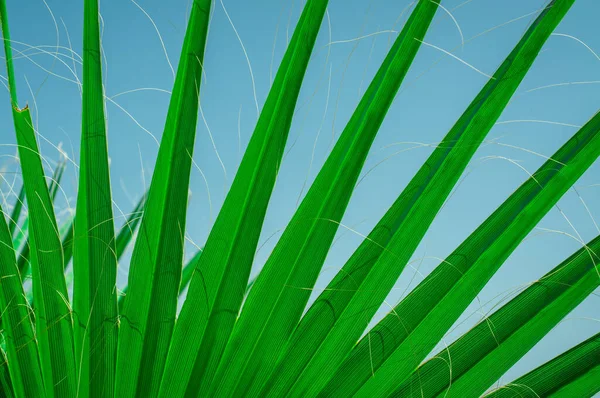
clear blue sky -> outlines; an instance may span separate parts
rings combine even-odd
[[[425,276],[474,229],[550,155],[599,109],[600,101],[600,57],[600,37],[597,23],[600,7],[598,0],[578,0],[556,32],[578,38],[553,35],[499,121],[535,120],[560,123],[516,122],[498,124],[489,134],[487,143],[477,152],[463,180],[436,219],[414,256],[416,272],[408,268],[387,302],[393,304]],[[484,74],[492,74],[545,3],[545,0],[445,0],[441,2],[456,20],[440,9],[424,41],[451,52],[483,74],[429,46],[422,47],[371,150],[362,179],[342,222],[365,236],[431,152],[432,146],[442,138],[486,81]],[[220,1],[216,0],[204,64],[206,75],[200,92],[204,117],[199,118],[194,159],[199,169],[193,169],[187,235],[201,247],[221,205],[250,136],[274,74],[304,2],[300,0],[223,1],[243,43],[252,68],[254,86],[244,52]],[[296,207],[305,179],[309,185],[349,117],[405,19],[409,0],[332,0],[310,64],[288,142],[288,149],[272,198],[254,270],[260,268]],[[152,135],[160,140],[173,79],[171,68],[152,22],[132,1],[101,0],[106,87],[109,143],[114,198],[121,212],[128,213],[149,182],[158,146]],[[32,106],[40,135],[42,153],[52,165],[60,156],[52,145],[60,144],[76,163],[78,156],[80,125],[80,95],[74,74],[81,79],[81,66],[70,58],[68,47],[81,54],[82,1],[30,0],[26,9],[21,1],[8,1],[20,100]],[[555,208],[503,266],[445,341],[451,342],[515,289],[537,279],[582,245],[573,236],[589,241],[599,233],[593,217],[600,221],[600,163],[596,163],[559,204],[564,216]],[[599,298],[593,295],[506,375],[506,382],[600,330],[598,318]],[[176,68],[190,1],[139,0],[138,4],[150,15],[161,35],[171,65]],[[9,181],[20,178],[14,172],[14,143],[7,92],[0,107],[0,165]],[[360,243],[360,236],[342,228],[317,286],[323,287]],[[63,218],[66,207],[75,205],[76,169],[70,166],[63,185],[64,193],[57,205]],[[2,194],[11,196],[8,184],[2,183]],[[126,280],[126,264],[120,272],[120,284]],[[538,89],[543,86],[575,82],[587,82]],[[60,61],[47,54],[57,52],[57,43]],[[141,88],[153,89],[120,94]]]

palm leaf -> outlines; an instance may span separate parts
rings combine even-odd
[[[116,242],[116,258],[118,263],[123,254],[124,254],[140,224],[144,210],[147,194],[145,194],[140,199],[133,210],[129,215],[117,235]],[[128,290],[128,286],[125,286],[120,292],[117,300],[119,312],[120,314],[123,310],[126,295]],[[185,277],[185,267],[182,277],[182,284]]]
[[[63,265],[65,271],[69,264],[72,259],[73,252],[74,226],[75,218],[73,214],[67,223],[63,224],[61,228],[62,244],[63,248],[64,258]]]
[[[24,220],[24,221],[17,234],[17,238],[15,240],[15,248],[21,247],[21,250],[18,255],[17,259],[18,269],[23,279],[30,273],[30,243],[28,234],[29,230],[29,216],[27,215]],[[53,203],[54,202],[66,167],[66,162],[61,161],[54,170],[53,175],[50,181],[49,188],[50,197]],[[19,243],[25,239],[25,243],[22,245]],[[64,254],[66,260],[66,251]]]
[[[557,357],[510,383],[497,389],[485,396],[489,398],[502,398],[517,397],[526,398],[549,397],[593,397],[600,389],[600,334],[597,334]]]
[[[64,222],[59,228],[60,233],[63,238],[61,239],[63,250],[65,278],[65,282],[68,290],[71,288],[73,280],[72,271],[67,273],[66,269],[67,265],[71,258],[72,254],[72,241],[73,219],[71,216],[70,221]],[[31,286],[26,286],[25,291],[26,299],[30,306],[34,309],[35,307],[34,303],[33,290]],[[21,274],[22,281],[25,281],[32,278],[31,268],[27,268],[25,273]]]
[[[9,371],[7,357],[5,351],[0,347],[0,361],[3,361],[0,365],[0,398],[14,398],[14,393],[10,373]]]
[[[364,95],[333,150],[263,268],[249,294],[222,361],[213,386],[215,395],[256,394],[269,374],[283,345],[296,325],[309,298],[310,289],[290,289],[289,286],[311,287],[315,282],[332,242],[374,138],[420,46],[420,41],[424,36],[437,9],[439,2],[426,0],[419,3]]]
[[[397,397],[416,396],[435,396],[439,394],[458,397],[469,396],[479,396],[483,393],[569,313],[600,285],[597,265],[600,259],[600,235],[537,281],[491,316],[483,320],[474,328],[446,349],[440,352],[422,366],[392,394]]]
[[[119,231],[116,238],[116,260],[118,262],[131,242],[134,234],[137,230],[141,221],[144,210],[147,195],[145,193],[139,200],[134,209],[129,215],[124,224]]]
[[[187,288],[191,280],[196,265],[198,260],[201,255],[203,250],[199,249],[195,255],[188,262],[182,269],[182,277],[180,286],[179,291],[179,295],[181,296],[186,288]]]
[[[11,236],[14,236],[15,230],[19,220],[22,210],[25,198],[25,190],[23,185],[20,190],[14,206],[12,211],[10,215],[8,227]]]
[[[13,113],[29,210],[30,227],[29,225],[33,289],[36,300],[36,335],[38,340],[45,384],[52,385],[57,396],[75,394],[75,362],[74,353],[70,348],[73,344],[73,335],[71,314],[63,270],[63,258],[62,247],[49,193],[46,184],[29,111],[28,109],[20,110],[13,108]]]
[[[564,6],[558,14],[543,12],[471,104],[383,218],[351,258],[342,270],[324,291],[303,319],[290,340],[278,366],[262,393],[283,394],[293,386],[297,393],[310,395],[317,392],[328,380],[361,335],[391,289],[470,159],[494,124],[529,69],[545,41],[568,9]]]
[[[5,0],[0,0],[0,9],[7,67],[11,95],[12,111],[24,184],[29,211],[32,262],[33,266],[33,283],[34,295],[38,298],[36,308],[36,335],[38,342],[44,384],[51,387],[49,394],[60,396],[73,396],[75,391],[75,361],[72,349],[73,345],[73,331],[71,315],[63,270],[63,253],[51,198],[45,178],[29,108],[19,109],[17,100]]]
[[[593,162],[600,155],[600,113],[596,115],[583,127],[539,169],[441,264],[377,325],[359,343],[328,384],[326,391],[355,391],[365,382],[383,386],[390,391],[404,381],[432,349],[525,236]],[[390,381],[381,380],[375,383],[373,373],[389,376]],[[408,358],[399,364],[398,358]]]
[[[268,203],[282,158],[296,103],[306,69],[327,4],[325,0],[310,0],[306,4],[302,15],[280,66],[274,82],[234,181],[200,257],[195,265],[186,299],[177,322],[161,390],[162,396],[175,396],[196,391],[205,394],[217,367],[242,302]]]
[[[199,101],[199,91],[204,50],[207,34],[210,5],[210,0],[195,0],[192,7],[163,135],[139,233],[133,251],[128,281],[129,291],[123,307],[118,349],[116,389],[122,397],[141,396],[155,396],[158,390],[174,325],[181,274],[189,180]]]
[[[11,234],[5,221],[4,216],[0,208],[0,277],[2,281],[0,285],[0,305],[2,317],[3,334],[6,341],[8,360],[8,369],[10,376],[8,380],[16,390],[15,394],[20,397],[44,397],[45,394],[35,337],[32,324],[29,318],[29,308],[26,302],[20,275],[17,269],[16,263],[15,252],[12,246]],[[2,365],[5,369],[6,358]],[[9,388],[3,385],[4,390]]]
[[[73,253],[73,286],[75,353],[77,361],[78,396],[111,396],[114,392],[118,324],[117,319],[116,276],[117,266],[113,217],[104,110],[104,95],[102,83],[98,0],[85,0],[84,5],[82,121],[79,182],[74,228]]]

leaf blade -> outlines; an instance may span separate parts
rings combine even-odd
[[[348,383],[357,388],[362,383],[373,382],[373,368],[378,373],[384,363],[387,369],[383,374],[396,375],[393,380],[398,386],[419,364],[418,357],[427,355],[424,351],[431,350],[494,273],[527,234],[600,154],[600,113],[595,116],[566,143],[541,167],[423,281],[362,339],[329,383],[324,393],[329,393]],[[410,352],[411,361],[392,367],[405,352]],[[396,368],[402,373],[395,373]]]
[[[33,327],[29,317],[29,308],[26,302],[21,279],[17,268],[15,254],[12,244],[11,235],[4,218],[4,214],[0,207],[0,277],[3,281],[0,285],[0,306],[2,310],[2,317],[3,335],[6,340],[8,362],[9,378],[17,396],[35,396],[44,397],[45,393]]]
[[[223,380],[217,380],[221,385],[215,394],[258,394],[262,385],[271,372],[280,351],[296,325],[308,300],[310,291],[322,266],[374,138],[420,46],[421,42],[437,9],[438,1],[419,1],[416,10],[392,47],[328,158],[263,268],[249,294],[222,363]],[[289,286],[302,286],[308,289],[290,289]]]
[[[116,290],[116,254],[106,130],[100,44],[99,9],[98,0],[84,0],[82,118],[79,182],[73,233],[73,306],[75,349],[77,361],[77,395],[84,397],[90,396],[107,397],[114,395],[116,353],[118,333]]]
[[[530,398],[543,396],[558,397],[592,396],[600,390],[600,383],[598,383],[600,372],[600,334],[596,334],[583,342],[512,382],[486,395],[490,398],[498,398],[517,397]]]
[[[241,305],[269,199],[275,183],[302,81],[327,4],[327,0],[309,0],[306,5],[291,40],[234,181],[193,272],[186,299],[178,319],[160,396],[176,396],[184,394],[206,394]]]
[[[128,283],[129,289],[127,298],[124,303],[118,344],[116,389],[123,397],[142,396],[157,396],[174,325],[181,274],[189,180],[199,102],[199,95],[211,0],[194,0],[192,7],[157,160],[131,262]]]
[[[34,295],[38,298],[36,309],[36,330],[44,385],[53,387],[46,390],[50,396],[72,396],[75,391],[75,362],[72,349],[73,345],[73,336],[72,321],[62,264],[63,264],[62,249],[52,202],[45,178],[30,112],[28,108],[19,109],[17,99],[9,32],[5,1],[0,0],[0,10],[1,24],[11,97],[12,113],[29,212],[33,270],[33,283]]]
[[[416,370],[409,379],[396,389],[392,395],[397,397],[412,396],[480,396],[569,313],[600,285],[597,266],[600,261],[600,236],[576,252],[541,278],[537,280],[516,297],[435,356]],[[448,372],[448,363],[452,363],[452,373]]]
[[[439,210],[447,198],[474,153],[497,120],[530,67],[550,32],[535,35],[535,31],[529,30],[476,97],[382,219],[340,272],[328,286],[303,318],[287,345],[286,351],[282,354],[278,365],[262,394],[271,393],[285,393],[294,384],[294,390],[311,395],[316,393],[320,386],[315,380],[326,380],[350,351],[391,289]],[[304,369],[298,381],[293,382]]]
[[[13,236],[19,220],[22,210],[25,198],[25,190],[23,185],[19,192],[9,219],[9,231],[12,237]]]

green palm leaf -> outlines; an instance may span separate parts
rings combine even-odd
[[[18,268],[22,278],[29,276],[30,272],[30,243],[28,234],[29,230],[29,216],[26,216],[23,223],[19,229],[15,241],[15,248],[21,247],[21,250],[18,255],[17,260]],[[67,162],[61,161],[54,170],[53,175],[50,181],[49,188],[50,198],[54,203]],[[67,261],[67,254],[63,247],[65,261]],[[23,245],[20,244],[23,240],[25,241]]]
[[[71,315],[63,269],[63,252],[51,200],[45,180],[30,114],[28,109],[20,110],[14,108],[13,113],[28,204],[30,225],[29,227],[31,254],[33,291],[36,298],[36,334],[39,346],[45,384],[53,386],[55,396],[71,396],[75,390],[75,363],[74,352],[70,349],[73,345],[73,329]]]
[[[161,396],[176,396],[197,391],[205,394],[222,354],[242,302],[266,210],[279,168],[301,85],[327,4],[325,0],[310,0],[306,4],[302,15],[289,45],[234,181],[200,257],[195,265],[186,299],[177,323],[161,389]]]
[[[198,110],[202,63],[207,34],[210,0],[194,0],[170,104],[165,127],[138,237],[133,250],[128,283],[129,289],[121,317],[117,362],[116,390],[122,397],[141,396],[153,396],[157,394],[169,346],[174,323],[181,275],[189,179]]]
[[[7,358],[5,351],[0,347],[0,360],[3,362],[0,365],[0,397],[5,398],[13,398],[14,396],[13,387],[9,370]]]
[[[361,335],[391,289],[439,210],[471,158],[500,115],[532,64],[545,41],[567,11],[572,2],[550,5],[556,12],[543,12],[481,91],[383,218],[316,302],[305,316],[288,343],[287,349],[263,393],[283,394],[293,386],[297,394],[314,394],[325,384]]]
[[[596,115],[539,169],[441,264],[377,325],[360,342],[336,373],[324,391],[356,391],[365,381],[372,386],[379,385],[391,390],[404,381],[434,347],[509,255],[543,216],[596,159],[600,154],[600,113]],[[388,375],[389,382],[384,380],[374,382],[373,371],[378,374]],[[407,359],[399,362],[398,357]]]
[[[480,396],[543,337],[562,319],[600,285],[597,265],[600,261],[600,235],[548,273],[488,318],[482,321],[474,328],[446,349],[440,352],[414,372],[410,379],[397,388],[393,395],[397,397],[416,396],[435,396],[439,394],[450,397]]]
[[[52,396],[72,396],[75,391],[75,360],[73,350],[73,330],[71,314],[63,270],[63,252],[51,198],[45,178],[29,108],[19,109],[16,93],[16,87],[12,63],[12,56],[5,1],[0,0],[0,13],[11,96],[12,111],[24,184],[29,211],[29,229],[31,253],[33,267],[32,278],[34,294],[38,298],[36,306],[36,333],[44,383],[47,387],[47,393]]]
[[[140,199],[133,210],[130,214],[117,235],[116,242],[116,258],[118,262],[126,250],[139,226],[144,210],[147,195],[143,195]],[[186,286],[191,276],[191,269],[190,262],[183,268],[181,286],[179,293],[180,294],[184,287],[184,282]],[[118,297],[118,303],[119,313],[122,313],[128,289],[126,285],[121,291]],[[186,272],[188,268],[190,271]]]
[[[2,324],[6,341],[8,360],[9,381],[16,390],[15,395],[21,397],[44,397],[45,393],[34,332],[32,323],[29,318],[29,308],[26,302],[20,275],[17,268],[15,254],[12,245],[11,235],[0,208],[0,277],[2,281],[0,285],[0,307],[2,311]],[[9,388],[3,385],[4,390]]]
[[[10,216],[8,225],[11,236],[14,236],[15,230],[19,220],[22,210],[25,199],[25,189],[23,185],[20,190],[14,206]]]
[[[98,0],[85,0],[84,5],[83,80],[81,153],[76,215],[74,222],[73,261],[74,289],[73,287],[75,351],[77,363],[78,396],[111,396],[114,392],[117,339],[117,323],[116,274],[117,266],[107,147],[100,47]]]
[[[485,396],[489,398],[504,398],[515,397],[526,398],[549,397],[591,397],[600,391],[600,341],[600,334],[597,334],[557,357],[510,383]]]
[[[269,374],[283,345],[296,325],[308,300],[310,291],[306,289],[290,289],[289,286],[311,287],[315,282],[330,247],[371,145],[384,118],[420,46],[420,41],[424,36],[438,6],[438,1],[422,0],[418,5],[399,37],[394,44],[359,104],[333,150],[282,236],[257,279],[248,297],[222,361],[213,386],[213,393],[219,395],[256,394]]]
[[[119,231],[116,238],[116,260],[118,262],[131,242],[134,234],[137,230],[141,221],[144,210],[147,195],[146,194],[141,197],[131,213],[128,216],[124,224]]]
[[[376,73],[311,186],[258,275],[250,279],[258,244],[282,161],[308,67],[327,12],[328,0],[307,0],[280,65],[230,189],[207,239],[188,261],[184,261],[190,177],[208,33],[214,0],[193,0],[151,184],[115,235],[104,100],[99,0],[83,1],[82,124],[76,212],[57,224],[54,203],[67,162],[62,157],[50,180],[46,177],[29,108],[19,108],[5,0],[0,0],[0,24],[4,45],[8,87],[23,182],[8,220],[0,219],[0,397],[7,397],[339,397],[505,397],[590,397],[600,390],[600,346],[598,334],[509,384],[487,390],[599,285],[600,235],[431,358],[427,358],[519,244],[600,156],[600,111],[582,127],[381,321],[368,331],[368,325],[395,284],[462,175],[513,96],[548,39],[576,0],[549,0],[523,36],[367,237],[312,305],[306,308],[372,145],[440,7],[463,34],[458,22],[440,0],[414,0],[405,10],[413,10]],[[29,46],[18,56],[33,62],[31,55],[50,55],[69,68],[78,83],[78,56],[70,45],[49,53],[43,46]],[[134,240],[127,284],[121,294],[117,291],[117,266]],[[327,42],[327,64],[332,44],[357,41],[381,32],[352,39]],[[167,47],[151,18],[168,60]],[[73,70],[60,59],[73,57]],[[64,77],[51,68],[47,76]],[[582,43],[577,37],[558,33]]]

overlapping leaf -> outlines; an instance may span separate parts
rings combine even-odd
[[[43,377],[47,392],[51,396],[74,396],[76,387],[75,376],[75,360],[73,350],[73,331],[71,314],[63,270],[63,252],[51,198],[45,178],[29,108],[19,109],[14,75],[5,1],[0,0],[0,14],[11,97],[12,111],[24,184],[29,212],[29,230],[31,253],[33,267],[32,278],[34,294],[37,298],[36,309],[36,334]]]
[[[161,396],[178,396],[184,394],[206,394],[241,305],[269,199],[273,189],[283,154],[299,92],[316,38],[327,4],[327,0],[308,0],[290,42],[233,183],[200,257],[194,267],[188,293],[177,323],[161,389]]]
[[[567,398],[574,397],[591,397],[600,391],[600,334],[597,334],[557,357],[510,383],[495,390],[485,396],[489,398],[527,398],[550,397],[556,398],[561,397]]]
[[[310,291],[319,273],[345,210],[371,145],[384,118],[420,46],[421,42],[438,7],[438,1],[420,1],[408,22],[389,52],[331,153],[273,251],[250,292],[221,363],[213,388],[214,395],[256,394],[270,373],[285,342],[296,325],[309,298]]]
[[[77,363],[78,397],[111,397],[114,393],[116,353],[118,333],[116,286],[117,265],[107,145],[101,60],[98,0],[84,0],[83,62],[82,111],[82,125],[79,178],[73,246],[73,309],[75,344],[75,352]]]
[[[19,397],[44,397],[45,393],[33,327],[29,317],[29,308],[26,302],[20,275],[17,268],[15,254],[12,244],[11,235],[0,207],[0,278],[2,282],[0,286],[0,308],[2,316],[3,333],[6,343],[8,360],[9,380],[15,389],[14,394]],[[8,390],[8,386],[3,386],[4,390]],[[6,357],[2,367],[6,364]]]
[[[285,394],[293,385],[294,393],[311,395],[317,392],[327,381],[354,345],[385,298],[474,153],[494,124],[533,62],[545,41],[566,11],[568,6],[556,13],[544,12],[524,36],[406,188],[394,204],[305,316],[289,342],[287,348],[263,393]]]
[[[600,155],[600,113],[596,115],[539,169],[443,262],[376,326],[359,343],[327,386],[325,393],[355,391],[366,381],[365,390],[384,388],[391,393],[394,388],[404,381],[434,347],[491,277],[527,234],[569,188]],[[378,379],[379,374],[385,375],[390,381]]]
[[[0,366],[0,396],[8,398],[13,398],[14,396],[13,388],[11,379],[8,367],[7,357],[5,351],[0,348],[0,359],[2,363]]]
[[[20,190],[14,206],[12,211],[10,215],[8,227],[9,227],[10,236],[14,236],[15,230],[19,220],[21,214],[25,199],[25,190],[23,185]]]
[[[128,283],[129,289],[122,312],[117,357],[116,390],[121,397],[144,396],[156,396],[160,385],[175,320],[181,275],[189,181],[199,103],[199,93],[211,2],[210,0],[195,0],[192,6],[164,130],[141,224],[132,255]]]
[[[600,237],[598,237],[541,278],[491,316],[485,319],[463,336],[417,369],[409,379],[399,387],[392,395],[396,397],[431,397],[441,395],[451,397],[480,396],[570,312],[600,285],[599,271],[600,257]]]
[[[14,240],[15,244],[15,249],[21,248],[17,258],[18,269],[23,279],[30,274],[30,245],[28,233],[29,233],[29,216],[27,216],[18,231],[16,239]],[[49,189],[50,197],[53,203],[59,190],[60,183],[66,167],[66,162],[62,161],[56,167],[50,180]],[[63,253],[66,262],[67,259],[67,253]],[[24,241],[24,245],[20,243]]]

